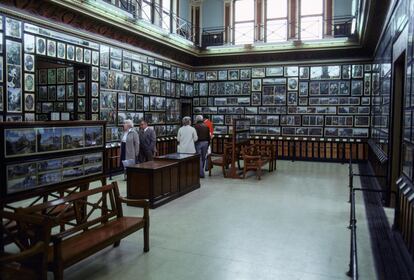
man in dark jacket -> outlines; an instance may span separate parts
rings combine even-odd
[[[204,178],[204,169],[206,160],[206,156],[208,149],[210,141],[210,131],[208,127],[203,123],[203,116],[197,114],[196,119],[196,125],[195,123],[194,127],[196,130],[198,138],[197,142],[195,144],[196,151],[200,156],[200,178]]]
[[[139,139],[140,145],[139,158],[139,162],[141,162],[152,161],[156,151],[156,136],[155,132],[152,128],[148,127],[148,125],[147,121],[143,120],[140,123]]]

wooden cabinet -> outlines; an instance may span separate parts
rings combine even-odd
[[[200,187],[200,174],[199,170],[200,162],[199,155],[194,154],[174,153],[173,154],[169,154],[162,156],[156,158],[157,161],[176,162],[178,163],[179,175],[179,190],[181,195],[191,191]]]
[[[127,198],[134,199],[148,199],[150,202],[150,207],[155,208],[175,198],[180,195],[179,193],[178,162],[156,161],[147,162],[127,167]]]
[[[151,208],[155,208],[200,187],[199,166],[200,165],[199,156],[194,154],[183,154],[175,153],[157,157],[151,161],[127,167],[127,198],[136,199],[149,199]]]

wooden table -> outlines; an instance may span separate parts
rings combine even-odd
[[[155,208],[172,200],[180,196],[179,187],[179,166],[177,162],[165,161],[150,161],[144,163],[133,165],[127,167],[127,198],[136,199],[149,199],[150,203],[150,208]]]
[[[127,198],[136,199],[149,199],[151,208],[155,208],[200,187],[200,183],[199,168],[200,164],[199,155],[195,154],[186,154],[174,153],[158,157],[151,161],[127,167]]]
[[[200,175],[199,173],[200,159],[199,155],[195,154],[175,153],[171,153],[173,154],[169,154],[157,157],[156,158],[157,161],[172,162],[177,162],[179,170],[179,190],[181,195],[192,191],[200,187]]]

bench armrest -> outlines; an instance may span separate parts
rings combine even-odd
[[[132,206],[143,208],[149,208],[149,201],[145,199],[129,199],[120,196],[118,197],[120,201],[120,202],[128,204]]]
[[[27,259],[40,254],[47,254],[45,243],[41,241],[40,241],[30,248],[19,253],[8,255],[7,255],[0,257],[0,264],[5,264],[15,262],[19,262],[27,260]]]
[[[143,208],[144,211],[143,216],[144,219],[147,224],[148,227],[149,225],[149,201],[145,199],[129,199],[119,196],[118,197],[118,198],[121,203],[125,203],[130,205],[133,206]]]

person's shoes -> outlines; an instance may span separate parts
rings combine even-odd
[[[205,176],[203,175],[201,176],[199,177],[201,178],[205,178]]]

